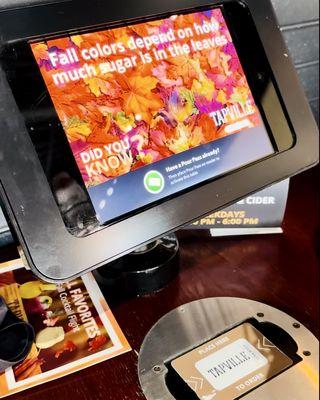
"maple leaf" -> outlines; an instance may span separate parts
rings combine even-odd
[[[171,79],[168,79],[167,74],[167,68],[168,64],[163,62],[153,69],[153,75],[159,79],[159,81],[164,88],[170,88],[176,86],[182,86],[183,82],[181,77],[179,77],[175,80]]]
[[[154,129],[150,130],[149,134],[150,140],[150,144],[152,149],[159,152],[163,157],[169,157],[172,153],[167,145],[167,141],[176,137],[176,129],[166,123],[162,117],[157,117],[155,121]]]
[[[204,139],[206,143],[213,141],[217,139],[217,128],[212,118],[207,114],[201,114],[197,122],[197,125],[202,128],[202,132]]]
[[[105,117],[103,117],[103,119],[101,123],[97,124],[93,124],[93,127],[91,135],[87,138],[87,141],[91,143],[100,144],[107,144],[112,143],[118,140],[118,137],[112,134],[111,132],[112,122],[110,114]]]
[[[40,63],[42,59],[43,60],[47,60],[49,58],[48,51],[48,47],[45,42],[33,45],[32,44],[32,49],[35,57],[38,63]]]
[[[200,24],[204,21],[202,21],[200,13],[191,13],[193,14],[189,14],[185,15],[186,14],[181,14],[175,17],[173,16],[172,18],[174,22],[174,25],[176,30],[180,28],[180,29],[189,28],[196,22],[196,23]]]
[[[121,131],[126,132],[130,132],[133,128],[135,125],[135,120],[134,122],[133,118],[128,118],[124,112],[118,112],[114,118],[116,123],[121,130]]]
[[[200,60],[194,60],[187,56],[182,56],[178,57],[172,58],[167,61],[171,64],[168,70],[168,78],[177,80],[181,76],[185,84],[189,89],[192,84],[194,79],[198,79],[201,73]]]
[[[193,148],[203,144],[203,139],[202,128],[198,126],[199,127],[195,127],[195,128],[191,133],[189,142],[190,148]]]
[[[122,77],[118,79],[118,83],[120,83],[123,91],[120,96],[123,100],[123,108],[127,116],[135,117],[136,115],[140,115],[145,122],[150,123],[155,113],[157,113],[163,106],[163,102],[160,97],[160,95],[153,92],[159,82],[156,78],[152,77],[131,76],[130,78]]]
[[[198,146],[203,143],[203,136],[201,127],[195,127],[192,131],[192,127],[184,125],[185,124],[180,123],[176,130],[177,135],[176,139],[171,139],[173,140],[168,141],[168,146],[171,151],[176,154],[186,151],[190,149]]]
[[[160,153],[151,149],[147,150],[144,150],[139,153],[138,158],[143,164],[147,165],[155,162],[162,158],[161,157]]]
[[[92,78],[86,79],[84,80],[85,82],[88,86],[91,92],[92,93],[97,97],[101,96],[103,94],[107,95],[108,93],[108,83],[104,80],[100,78],[94,77]]]
[[[81,47],[81,45],[83,42],[84,41],[81,35],[75,35],[71,37],[71,41],[78,47]]]
[[[247,102],[250,92],[248,87],[238,87],[236,88],[235,88],[233,93],[231,96],[231,102],[235,103],[239,103],[244,105]]]
[[[66,131],[69,140],[73,141],[76,140],[80,140],[78,139],[85,141],[87,137],[91,134],[91,130],[90,126],[86,121],[82,121],[75,117],[76,118],[70,118],[67,123],[64,127]]]
[[[204,96],[210,102],[213,98],[215,90],[215,87],[214,82],[206,78],[204,78],[200,80],[195,80],[193,81],[192,90],[196,95]]]
[[[49,48],[51,47],[55,47],[61,49],[61,50],[65,50],[69,48],[72,44],[71,39],[68,37],[64,37],[66,38],[55,39],[48,41],[47,42]]]
[[[224,104],[228,103],[227,102],[227,98],[226,94],[223,90],[219,90],[216,100],[221,103]]]
[[[220,64],[223,72],[226,76],[230,76],[234,73],[229,69],[229,61],[231,60],[231,56],[222,52],[220,54]]]
[[[164,20],[160,20],[156,21],[153,21],[131,26],[129,28],[132,32],[141,37],[145,37],[153,33],[156,34],[160,30],[156,28],[160,28],[164,23]]]
[[[50,94],[55,106],[57,112],[62,122],[70,118],[76,116],[80,119],[85,119],[85,109],[84,105],[86,105],[94,100],[95,96],[90,92],[84,82],[71,82],[67,85],[63,87],[57,87],[53,82],[51,78],[52,71],[43,74],[49,89]]]

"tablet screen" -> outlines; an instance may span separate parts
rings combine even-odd
[[[100,224],[105,224],[124,215],[181,192],[273,154],[275,150],[271,142],[265,122],[250,88],[222,8],[218,7],[205,11],[170,16],[166,18],[105,30],[52,39],[31,44],[32,50],[65,133]]]

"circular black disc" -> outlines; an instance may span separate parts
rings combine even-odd
[[[144,295],[158,291],[170,283],[177,275],[179,271],[179,244],[175,235],[169,235],[157,241],[145,246],[134,252],[98,269],[94,273],[95,278],[106,294],[113,295],[121,295],[121,297]]]

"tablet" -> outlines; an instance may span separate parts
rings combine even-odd
[[[16,141],[16,147],[5,150],[5,161],[14,150],[20,172],[24,162],[35,160],[27,180],[37,185],[31,193],[22,190],[21,199],[29,198],[23,213],[29,214],[31,197],[38,214],[37,220],[21,221],[27,231],[38,230],[36,235],[20,231],[30,256],[29,263],[49,279],[64,279],[98,266],[201,216],[295,172],[314,163],[317,157],[294,159],[294,151],[316,141],[315,127],[304,98],[300,95],[309,125],[309,143],[305,137],[301,143],[272,66],[254,18],[254,6],[237,1],[224,1],[205,6],[155,13],[125,20],[114,17],[112,21],[101,22],[97,5],[96,25],[87,24],[82,4],[71,1],[58,5],[67,15],[73,5],[77,23],[83,22],[80,29],[72,18],[68,30],[58,29],[60,21],[55,21],[55,28],[44,29],[43,23],[35,22],[34,34],[18,39],[8,40],[1,50],[1,63],[8,85],[18,109],[19,121],[25,130]],[[27,13],[54,19],[55,4],[28,9]],[[41,249],[33,250],[28,246],[41,232],[51,239]],[[282,52],[281,60],[293,76],[291,63],[287,54]],[[273,23],[266,36],[281,37]],[[73,245],[77,255],[78,267],[71,261]],[[61,257],[49,260],[44,254],[65,254]],[[280,156],[289,157],[288,162],[280,167]],[[30,260],[42,253],[40,264]],[[14,18],[20,11],[9,11],[8,17]],[[264,1],[267,10],[271,13],[269,1]],[[8,130],[6,143],[13,139]],[[63,242],[56,244],[61,231]],[[28,148],[21,152],[23,140]],[[7,173],[14,166],[6,165]],[[91,254],[83,259],[82,252]],[[104,8],[105,17],[109,6]]]

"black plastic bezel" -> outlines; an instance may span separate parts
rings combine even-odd
[[[285,45],[269,0],[248,0],[238,3],[240,7],[250,11],[268,60],[274,81],[267,85],[261,102],[277,146],[277,152],[272,156],[202,185],[187,193],[180,194],[150,209],[146,209],[87,237],[75,238],[66,229],[39,160],[26,129],[24,120],[16,105],[4,72],[0,70],[0,176],[2,196],[18,235],[29,264],[36,274],[47,280],[66,280],[98,267],[127,253],[138,247],[182,226],[187,223],[235,201],[251,193],[314,165],[318,159],[318,131]],[[3,48],[16,42],[38,39],[52,34],[73,33],[92,26],[111,26],[115,23],[132,23],[138,20],[174,14],[182,10],[190,12],[198,10],[196,6],[207,7],[222,5],[229,7],[234,1],[225,0],[217,2],[182,0],[152,2],[123,0],[112,5],[96,0],[89,4],[82,0],[70,1],[0,12],[0,30]],[[241,45],[240,57],[243,61],[251,49]],[[234,18],[236,30],[241,28],[241,19]]]

